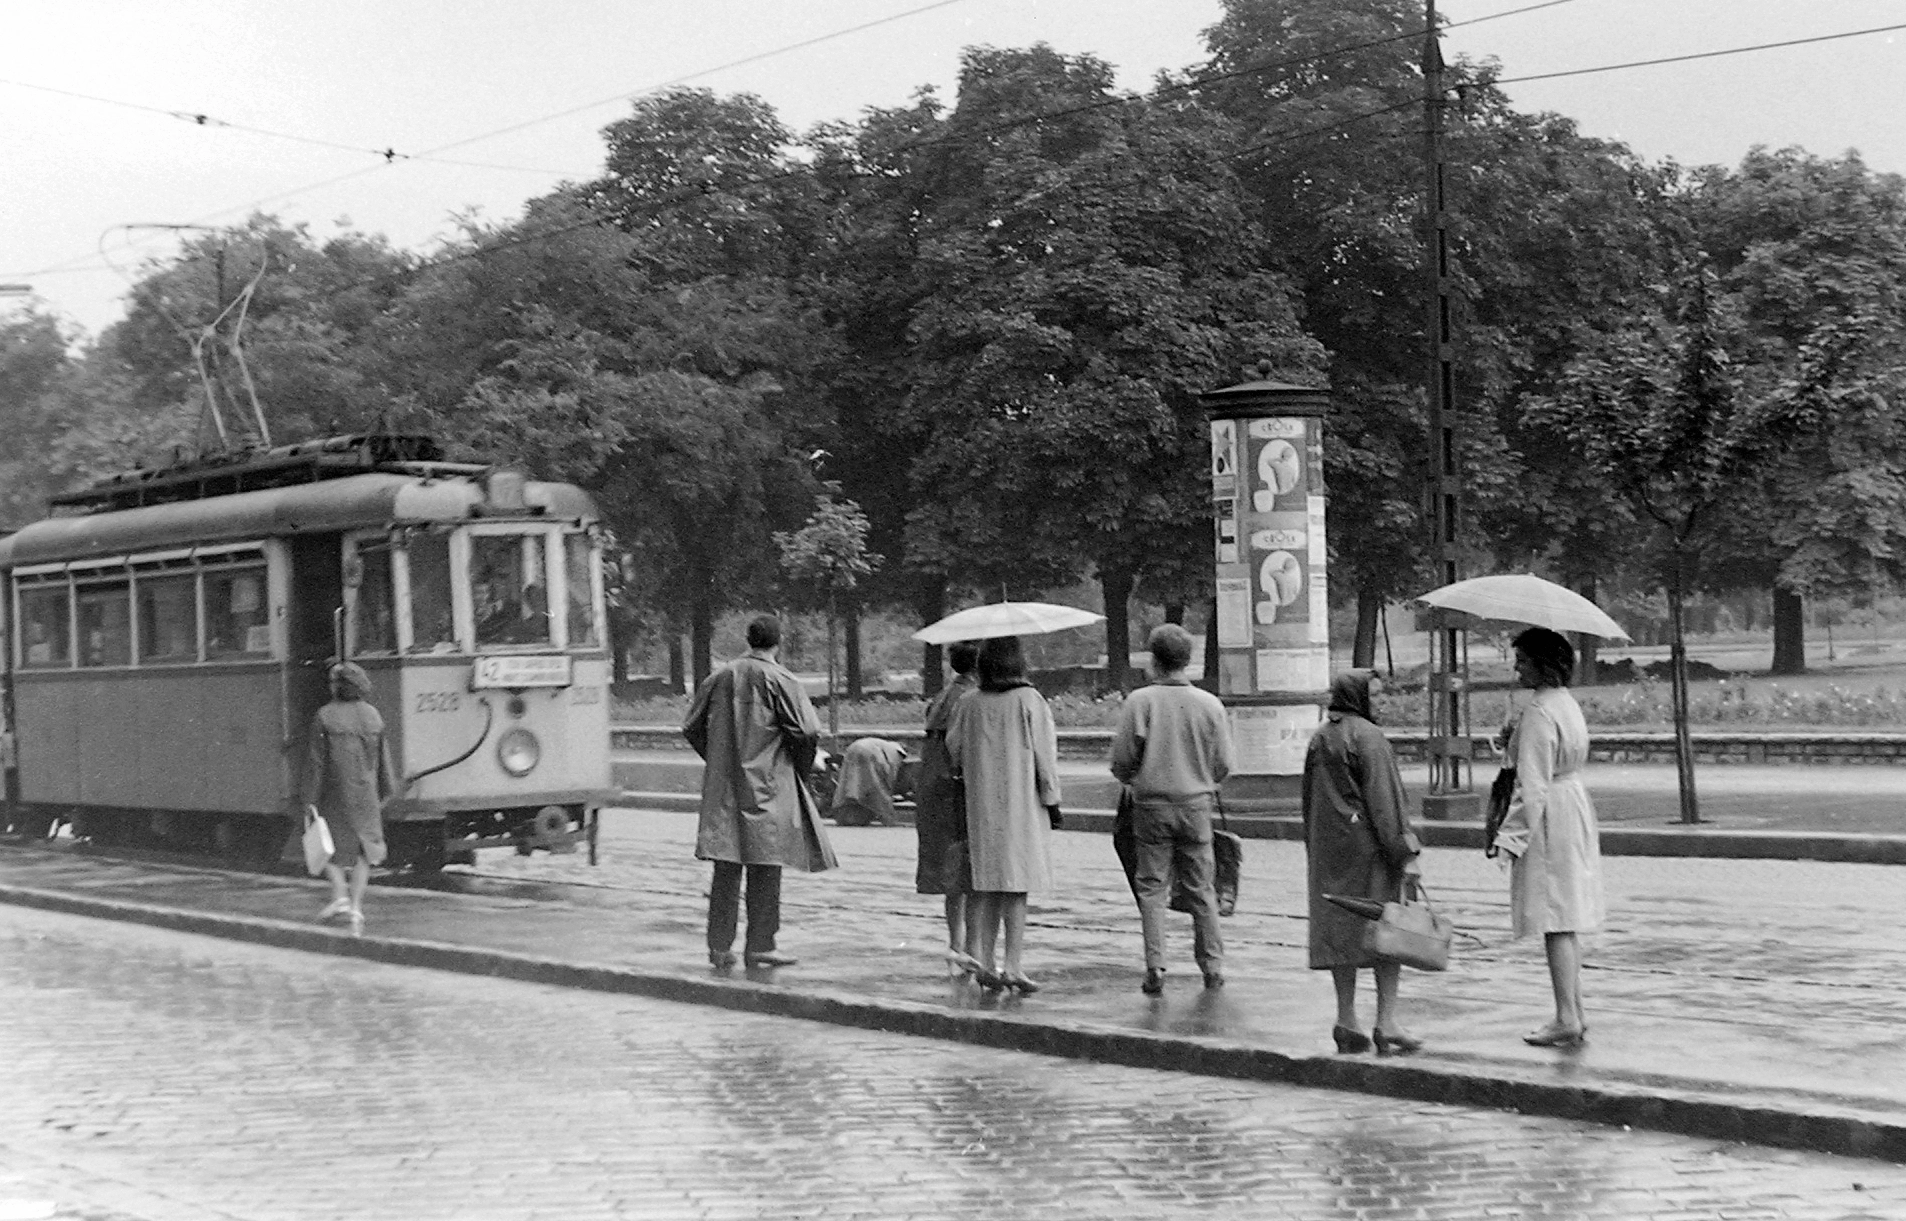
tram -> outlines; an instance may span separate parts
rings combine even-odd
[[[384,811],[391,864],[428,872],[487,847],[595,852],[599,809],[612,801],[607,652],[598,512],[574,485],[533,480],[518,469],[446,462],[430,437],[388,434],[347,436],[131,472],[53,500],[54,515],[0,539],[6,647],[3,680],[7,820],[16,831],[44,835],[62,819],[96,843],[153,842],[255,861],[277,860],[294,846],[296,788],[314,712],[328,699],[327,667],[344,656],[369,672],[402,789]]]

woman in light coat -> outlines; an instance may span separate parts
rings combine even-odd
[[[1363,1033],[1357,1013],[1356,986],[1359,968],[1372,969],[1378,1003],[1373,1034],[1379,1054],[1410,1053],[1421,1049],[1421,1040],[1401,1028],[1397,1019],[1400,964],[1375,958],[1362,948],[1368,921],[1324,899],[1327,893],[1387,902],[1402,900],[1405,879],[1420,875],[1420,843],[1410,825],[1402,780],[1390,744],[1375,723],[1371,697],[1378,681],[1369,671],[1346,671],[1335,678],[1326,719],[1308,744],[1302,781],[1302,811],[1306,836],[1309,891],[1309,967],[1332,972],[1338,1006],[1332,1037],[1340,1054],[1369,1050],[1373,1037]]]
[[[1516,766],[1516,786],[1495,845],[1512,859],[1511,917],[1515,937],[1543,935],[1555,1003],[1555,1020],[1523,1037],[1531,1046],[1579,1046],[1588,1031],[1580,996],[1581,934],[1599,928],[1605,917],[1597,820],[1580,773],[1588,755],[1589,739],[1581,709],[1566,687],[1575,665],[1574,650],[1566,638],[1545,628],[1530,628],[1513,640],[1518,681],[1534,692],[1511,733],[1508,751]]]
[[[300,787],[301,801],[315,808],[329,828],[335,853],[325,867],[334,895],[319,916],[320,920],[347,915],[354,933],[361,933],[364,924],[363,903],[371,866],[382,863],[386,855],[382,807],[398,791],[380,712],[368,702],[372,687],[367,673],[354,662],[342,662],[329,671],[333,700],[321,707],[312,722]]]
[[[1060,817],[1056,729],[1047,703],[1026,679],[1023,656],[1017,636],[985,640],[978,657],[979,689],[959,701],[948,724],[946,746],[953,770],[964,778],[972,898],[968,919],[977,928],[977,939],[969,935],[969,949],[980,964],[976,978],[987,989],[1011,988],[1025,994],[1039,989],[1023,972],[1021,963],[1028,894],[1051,889],[1050,831]],[[996,965],[995,943],[1004,922],[1004,964]]]

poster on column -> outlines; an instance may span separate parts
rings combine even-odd
[[[1314,704],[1272,706],[1241,706],[1228,709],[1234,749],[1234,775],[1301,776],[1308,743],[1322,719],[1322,711]]]

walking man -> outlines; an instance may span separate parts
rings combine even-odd
[[[711,965],[730,969],[736,962],[733,946],[745,879],[747,922],[743,959],[749,968],[791,966],[797,960],[776,950],[782,869],[789,866],[816,873],[838,864],[804,778],[812,768],[819,737],[819,719],[801,683],[775,660],[782,633],[778,619],[764,615],[747,625],[748,653],[716,671],[697,689],[682,734],[705,762],[696,857],[714,863],[706,934]]]
[[[1164,926],[1174,871],[1189,899],[1194,931],[1194,955],[1208,988],[1223,987],[1223,946],[1217,918],[1211,818],[1221,780],[1232,770],[1232,751],[1223,705],[1214,695],[1190,685],[1186,672],[1194,642],[1183,627],[1164,623],[1148,637],[1154,683],[1136,691],[1126,700],[1114,738],[1111,771],[1132,789],[1137,862],[1134,884],[1141,916],[1146,973],[1142,989],[1148,996],[1162,993],[1165,970]]]

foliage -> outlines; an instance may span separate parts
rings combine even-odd
[[[829,484],[817,499],[813,513],[797,532],[776,532],[773,537],[781,553],[781,564],[797,584],[807,587],[820,603],[830,603],[834,597],[854,590],[879,567],[882,557],[866,548],[871,526],[864,512],[851,500],[838,499],[839,484]]]

